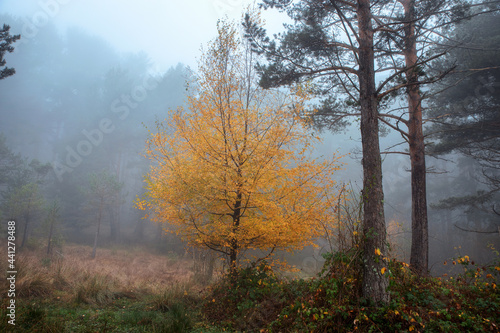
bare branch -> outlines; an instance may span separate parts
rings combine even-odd
[[[499,231],[484,231],[468,229],[460,227],[456,224],[453,225],[460,230],[468,232],[480,233],[485,234],[492,234],[499,233]]]

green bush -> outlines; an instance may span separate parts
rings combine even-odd
[[[256,267],[245,268],[238,271],[236,279],[228,274],[219,281],[219,282],[212,286],[203,306],[203,311],[208,320],[213,323],[220,323],[227,326],[233,330],[256,330],[264,327],[281,311],[284,293],[283,287],[286,282],[278,277],[267,263],[263,262],[262,264]]]

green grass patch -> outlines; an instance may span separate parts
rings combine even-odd
[[[166,311],[155,309],[151,306],[149,296],[139,299],[117,299],[104,305],[92,304],[79,304],[72,302],[58,302],[54,300],[43,300],[31,299],[19,300],[16,309],[16,326],[9,325],[6,320],[2,320],[0,331],[11,332],[72,332],[76,333],[93,332],[191,332],[198,315],[195,308],[188,308],[180,301],[176,303],[172,302]],[[3,304],[0,314],[6,319],[6,304]]]

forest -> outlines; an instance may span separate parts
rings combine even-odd
[[[245,7],[242,3],[214,1],[216,10],[238,8],[238,17],[213,19],[214,37],[203,42],[196,57],[196,68],[179,61],[161,70],[147,52],[138,48],[133,52],[119,50],[108,40],[77,26],[62,27],[56,23],[64,1],[49,0],[31,18],[0,11],[0,265],[5,277],[0,282],[0,329],[9,332],[500,332],[500,24],[500,1],[451,0],[261,0]],[[267,21],[280,23],[276,34]]]

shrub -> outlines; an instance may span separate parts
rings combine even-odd
[[[234,330],[255,330],[265,327],[280,311],[282,307],[282,299],[285,292],[283,288],[285,281],[279,278],[267,263],[265,262],[256,267],[250,267],[238,270],[236,279],[230,275],[226,275],[218,282],[212,286],[203,306],[203,312],[211,322],[227,324]]]
[[[114,284],[111,278],[112,277],[99,275],[95,275],[93,276],[89,276],[82,282],[78,284],[76,288],[75,301],[78,303],[105,305],[111,302],[114,298],[114,294],[113,290]]]

